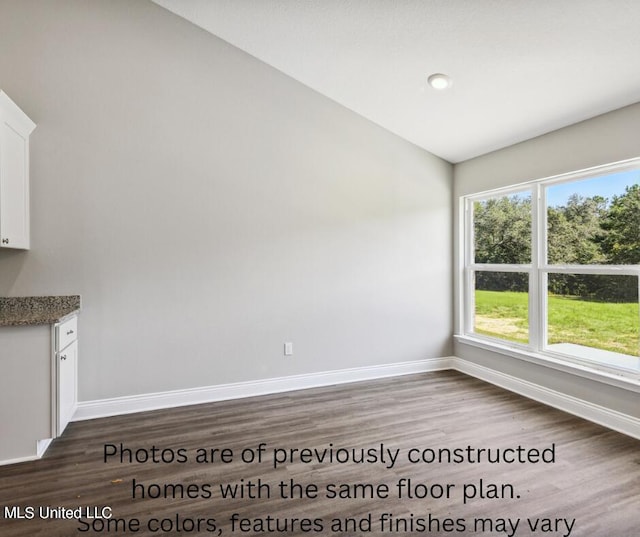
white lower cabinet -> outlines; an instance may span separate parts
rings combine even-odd
[[[53,358],[55,363],[52,367],[52,429],[54,437],[60,436],[75,413],[77,406],[77,386],[78,334],[78,319],[75,315],[65,321],[55,324],[53,328],[53,335],[54,349]]]
[[[53,439],[59,437],[72,419],[77,407],[78,326],[76,314],[62,322],[32,326],[0,326],[0,356],[3,369],[0,379],[0,465],[36,459],[42,455]]]
[[[75,340],[62,350],[56,353],[56,379],[57,385],[55,403],[51,407],[56,407],[55,416],[55,436],[60,436],[75,413],[77,406],[77,368],[78,342]]]

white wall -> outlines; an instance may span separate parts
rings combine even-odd
[[[83,308],[80,319],[80,400],[88,400],[450,355],[452,330],[451,165],[400,139],[152,3],[126,0],[2,0],[0,22],[0,86],[38,125],[32,136],[32,251],[0,253],[0,295],[82,294]],[[294,341],[295,356],[283,358],[283,341]]]
[[[460,196],[623,160],[640,156],[640,138],[637,133],[640,122],[640,103],[553,132],[548,134],[456,165],[454,171],[454,192],[455,252],[459,251],[458,230],[458,201]],[[637,393],[585,379],[503,355],[456,342],[453,349],[456,356],[592,403],[636,417],[640,417],[640,407]],[[460,333],[459,311],[456,311],[455,333]],[[460,274],[456,272],[456,306],[459,302],[457,286]],[[460,266],[456,258],[455,267]]]

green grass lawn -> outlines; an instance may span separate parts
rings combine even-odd
[[[548,299],[549,333],[549,344],[560,343],[572,343],[634,356],[638,356],[640,347],[640,311],[637,303],[609,303],[581,300],[575,297],[550,295]],[[478,333],[522,343],[528,343],[528,293],[489,291],[475,291],[476,309],[475,331]]]

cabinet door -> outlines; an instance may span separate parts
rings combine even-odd
[[[8,248],[29,249],[29,214],[28,139],[12,127],[11,121],[5,120],[0,123],[0,247]]]
[[[76,340],[63,350],[57,353],[57,436],[60,436],[73,416],[77,406],[77,372],[78,342]]]

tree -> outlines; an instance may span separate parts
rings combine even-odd
[[[624,194],[612,198],[611,202],[602,196],[584,197],[577,194],[571,195],[564,206],[547,207],[548,264],[567,264],[586,265],[603,264],[640,265],[640,184],[626,187]],[[474,250],[476,263],[507,264],[529,264],[531,260],[531,200],[528,196],[512,195],[474,202]],[[635,302],[638,298],[638,284],[636,276],[585,275],[577,274],[554,274],[549,280],[549,290],[553,293],[608,301]],[[475,288],[484,290],[511,291],[528,291],[528,274],[498,271],[477,271]]]
[[[614,197],[606,217],[602,223],[602,227],[606,232],[606,236],[603,241],[602,248],[606,256],[606,263],[623,265],[640,264],[640,185],[636,184],[625,188],[625,194]],[[607,278],[596,292],[597,297],[606,297],[623,302],[638,301],[638,278],[630,276],[620,276],[615,278]]]
[[[550,264],[599,264],[605,262],[605,257],[601,249],[601,243],[604,235],[601,224],[607,212],[606,208],[607,200],[600,196],[584,198],[577,194],[573,194],[569,198],[566,206],[549,207],[547,213],[548,237],[548,260]]]
[[[607,200],[601,196],[597,196],[585,198],[577,194],[569,196],[566,206],[548,207],[547,214],[548,240],[548,264],[600,264],[606,262],[606,258],[602,251],[601,245],[604,235],[601,224],[607,213]],[[584,275],[574,274],[559,274],[549,279],[549,289],[552,293],[557,294],[580,296],[590,296],[595,292],[594,279]]]
[[[476,263],[517,264],[531,263],[531,198],[515,195],[491,199],[474,203],[474,229],[475,259]],[[484,290],[495,290],[528,291],[528,279],[526,274],[509,272],[477,272],[476,277],[476,288]]]
[[[474,203],[474,210],[475,262],[480,263],[501,263],[522,264],[531,262],[531,202],[529,197],[513,196],[505,196]]]
[[[602,245],[604,251],[606,255],[606,262],[612,264],[640,264],[640,183],[626,187],[624,195],[614,196],[607,215],[602,224],[603,228],[607,233]]]

